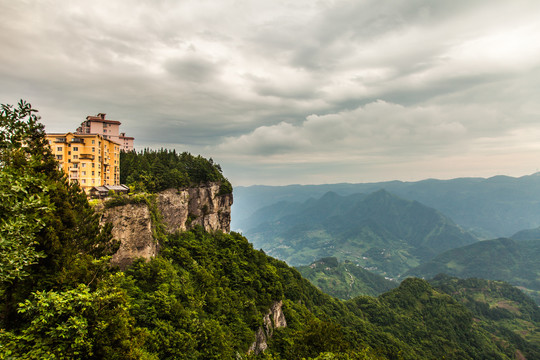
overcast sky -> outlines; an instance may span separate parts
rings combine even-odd
[[[454,1],[337,1],[147,0],[0,0],[0,103],[14,104],[24,98],[39,110],[48,132],[73,131],[86,116],[104,112],[110,119],[122,121],[122,130],[135,138],[136,148],[172,148],[214,158],[234,185],[358,182],[497,175],[523,176],[540,170],[540,1]]]

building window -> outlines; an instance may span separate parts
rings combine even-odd
[[[92,148],[92,152],[95,152],[95,148],[93,146]]]
[[[86,175],[86,171],[82,171],[82,175],[85,176]]]
[[[62,160],[62,155],[56,155],[56,159],[58,160]]]
[[[68,155],[71,155],[71,151],[68,151]]]
[[[78,147],[73,147],[73,151],[78,151]]]
[[[95,167],[95,163],[92,163],[92,168],[94,168]]]
[[[73,159],[78,159],[78,155],[73,155]]]
[[[57,147],[57,151],[62,151],[62,147]]]
[[[82,183],[85,184],[86,182],[86,180],[84,179],[82,179]]]
[[[86,163],[82,163],[82,167],[85,167]]]
[[[95,175],[95,171],[92,171],[92,176],[94,176]]]
[[[92,140],[92,144],[95,144],[95,140]]]

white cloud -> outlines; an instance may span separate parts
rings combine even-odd
[[[438,106],[414,106],[408,107],[383,101],[376,101],[350,111],[344,111],[333,114],[308,116],[303,123],[296,125],[284,122],[271,126],[262,126],[249,134],[228,138],[216,148],[216,152],[226,156],[258,159],[264,157],[263,161],[297,162],[299,157],[307,162],[316,162],[323,157],[331,157],[351,159],[373,156],[381,156],[396,158],[427,154],[432,155],[454,153],[469,145],[476,137],[499,136],[513,129],[512,122],[505,122],[505,116],[481,107],[467,106],[462,108]]]
[[[206,154],[241,173],[248,167],[262,176],[268,171],[301,181],[323,175],[316,166],[326,167],[337,159],[343,159],[343,165],[333,167],[333,176],[342,180],[356,173],[345,162],[392,164],[399,170],[407,163],[421,173],[430,161],[441,163],[450,156],[470,158],[469,165],[500,143],[500,153],[516,151],[519,142],[521,151],[537,151],[532,138],[540,111],[538,103],[540,76],[540,1],[441,1],[417,0],[404,2],[376,1],[209,1],[106,1],[0,0],[0,103],[13,103],[23,97],[39,108],[48,130],[73,129],[86,115],[103,112],[124,123],[125,131],[136,136],[139,147],[177,144],[178,149]],[[511,169],[520,159],[506,164]]]

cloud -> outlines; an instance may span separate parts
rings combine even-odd
[[[75,128],[87,115],[103,112],[123,123],[125,131],[135,136],[138,147],[163,145],[210,156],[240,174],[280,173],[302,182],[303,173],[307,181],[323,174],[316,167],[328,168],[332,163],[333,175],[342,180],[355,174],[347,161],[365,165],[362,171],[378,172],[365,164],[391,164],[398,170],[407,163],[421,174],[431,158],[432,165],[457,156],[480,157],[489,149],[494,152],[515,151],[518,142],[523,150],[535,151],[534,142],[525,134],[536,133],[540,76],[539,1],[443,1],[415,0],[404,2],[330,0],[289,2],[205,0],[195,2],[103,0],[58,2],[50,0],[0,1],[0,103],[15,103],[23,97],[40,109],[46,128],[56,132]],[[518,161],[504,162],[510,170]]]
[[[248,134],[228,138],[214,150],[219,154],[234,157],[251,158],[267,162],[277,161],[294,163],[301,159],[306,162],[316,162],[323,158],[333,158],[349,160],[375,156],[399,159],[412,156],[432,156],[463,151],[463,147],[471,146],[471,142],[480,137],[496,137],[514,130],[514,123],[507,118],[505,114],[475,106],[466,106],[461,108],[440,106],[414,106],[408,107],[379,100],[349,111],[323,115],[310,115],[299,126],[284,122],[271,126],[263,126]]]

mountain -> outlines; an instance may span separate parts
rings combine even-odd
[[[518,232],[511,236],[512,239],[521,241],[524,240],[535,240],[540,239],[540,227],[536,228],[523,230]]]
[[[461,278],[475,277],[493,280],[501,280],[522,288],[540,304],[540,260],[540,240],[526,241],[518,241],[506,238],[483,241],[444,252],[433,259],[407,272],[405,276],[418,276],[426,278],[431,278],[438,274],[442,273]]]
[[[330,257],[321,259],[307,266],[300,266],[296,268],[303,276],[325,293],[341,299],[348,300],[360,295],[364,295],[377,296],[398,286],[397,282],[388,280],[381,276],[368,271],[348,261],[339,263],[336,257]]]
[[[233,220],[231,224],[232,229],[244,231],[257,225],[252,223],[246,226],[246,221],[259,209],[283,201],[290,203],[302,203],[311,198],[317,199],[330,191],[343,196],[359,193],[370,193],[383,189],[405,199],[414,200],[440,211],[464,228],[473,230],[484,239],[510,236],[519,230],[540,227],[540,173],[517,178],[505,176],[497,176],[489,178],[460,178],[449,180],[439,180],[431,179],[414,182],[395,181],[375,183],[309,185],[265,186],[235,187],[235,202],[232,208]]]
[[[505,282],[474,278],[466,279],[461,279],[444,275],[440,275],[430,281],[431,285],[437,290],[450,295],[469,310],[477,320],[478,324],[493,336],[496,343],[508,350],[512,349],[516,358],[540,359],[540,309],[534,301],[518,289]]]
[[[439,253],[449,249],[473,243],[476,239],[437,211],[414,201],[402,199],[383,190],[368,195],[358,194],[343,196],[330,192],[317,200],[310,199],[301,205],[283,206],[302,210],[279,217],[276,213],[284,213],[275,206],[268,208],[268,218],[272,220],[244,232],[257,248],[261,248],[270,255],[282,259],[295,266],[307,264],[324,257],[334,256],[341,260],[348,260],[367,269],[391,278],[397,277],[408,269],[430,259]],[[260,209],[260,216],[265,216],[265,209]]]

